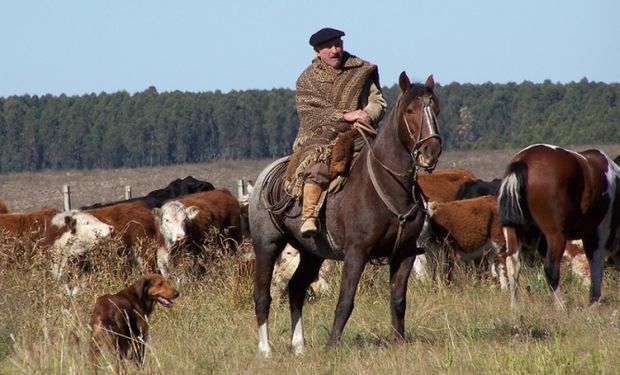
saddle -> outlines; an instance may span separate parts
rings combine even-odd
[[[261,194],[260,198],[261,206],[269,211],[272,220],[279,229],[284,230],[280,221],[285,217],[297,217],[301,213],[291,216],[290,210],[293,205],[301,202],[301,198],[289,194],[286,187],[290,177],[299,161],[294,153],[282,159],[267,175],[260,190]],[[322,194],[316,208],[317,218],[322,218],[319,214],[328,196],[339,192],[347,182],[350,169],[357,159],[361,150],[366,142],[360,135],[359,130],[353,129],[344,133],[338,139],[332,150],[332,159],[330,163],[330,185]]]

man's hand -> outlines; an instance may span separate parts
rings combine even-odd
[[[360,109],[349,112],[343,114],[343,120],[351,123],[360,122],[367,125],[371,125],[372,121],[370,117],[367,112],[362,109]]]

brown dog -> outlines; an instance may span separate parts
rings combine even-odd
[[[175,289],[161,276],[156,273],[140,278],[133,284],[113,295],[104,295],[97,298],[93,312],[90,319],[91,336],[90,345],[90,360],[95,373],[98,353],[102,347],[116,352],[121,360],[126,358],[130,347],[132,350],[132,358],[141,366],[144,359],[144,344],[147,340],[149,324],[148,317],[152,312],[157,301],[166,308],[173,306],[173,300],[179,296],[179,292]]]

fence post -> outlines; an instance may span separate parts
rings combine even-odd
[[[63,185],[62,190],[63,192],[64,210],[67,211],[71,210],[71,204],[70,189],[69,185]]]
[[[131,187],[130,185],[126,185],[125,188],[125,199],[131,199],[132,194],[131,191]]]
[[[237,182],[237,186],[238,196],[239,198],[245,196],[246,194],[246,187],[244,179],[238,179]]]

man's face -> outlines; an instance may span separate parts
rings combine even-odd
[[[316,48],[316,55],[326,64],[334,68],[340,68],[342,59],[343,47],[343,43],[340,38],[336,38],[319,45]]]

